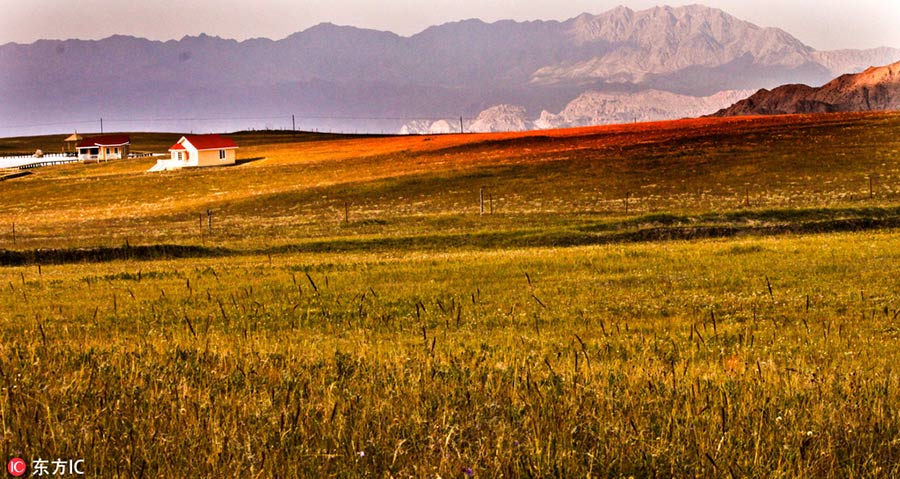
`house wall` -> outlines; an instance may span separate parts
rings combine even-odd
[[[188,142],[179,142],[186,150],[175,150],[170,151],[172,159],[166,162],[167,168],[194,167],[199,167],[216,166],[234,164],[236,160],[236,148],[225,149],[225,158],[220,160],[220,150],[197,150]],[[187,155],[187,159],[178,160],[178,156],[179,151],[184,155]]]
[[[220,150],[208,150],[200,151],[198,155],[198,163],[194,166],[212,166],[234,164],[236,158],[235,149],[225,149],[225,159],[220,159]]]
[[[182,143],[185,148],[184,150],[179,150],[171,151],[171,158],[174,164],[180,165],[182,167],[186,167],[197,166],[198,151],[194,149],[188,144]],[[182,155],[182,160],[178,161],[178,155],[179,151]]]
[[[91,154],[91,149],[87,148],[80,148],[76,151],[78,151],[78,158],[84,161],[92,161],[90,160],[96,161],[97,157]]]
[[[123,145],[125,146],[97,147],[98,151],[96,155],[91,155],[91,149],[87,148],[82,148],[78,149],[78,155],[80,159],[87,161],[109,161],[109,160],[125,158],[128,156],[130,150],[129,145]],[[109,154],[107,154],[107,149],[109,149]],[[118,153],[116,152],[116,148],[118,148]]]
[[[104,160],[106,161],[114,159],[118,159],[127,158],[129,151],[129,145],[120,146],[101,147],[99,157],[100,160]],[[106,153],[108,149],[109,153]],[[118,148],[118,152],[116,151]]]

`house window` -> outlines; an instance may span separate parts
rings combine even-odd
[[[177,160],[179,161],[183,161],[183,153],[181,152],[177,152]]]
[[[225,160],[226,158],[226,152],[223,148],[223,150],[219,150],[219,159],[221,160]]]
[[[106,149],[106,155],[109,155],[110,154],[110,150],[108,146]]]
[[[115,149],[114,147],[114,152],[115,154],[119,154],[119,149],[117,146]]]

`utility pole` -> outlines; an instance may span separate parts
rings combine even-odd
[[[100,119],[100,129],[101,135],[104,131],[103,126],[103,120],[101,116]]]
[[[292,115],[292,131],[296,132],[295,120],[295,116],[293,113]]]
[[[463,123],[463,119],[461,115],[459,119],[460,123],[460,132],[461,134],[464,133]]]

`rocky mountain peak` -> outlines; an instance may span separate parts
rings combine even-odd
[[[861,73],[843,75],[818,88],[802,85],[786,85],[770,90],[763,89],[746,99],[716,113],[715,116],[731,116],[865,111],[900,110],[900,62],[885,66],[870,68]]]

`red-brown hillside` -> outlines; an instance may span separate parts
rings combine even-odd
[[[752,96],[714,114],[719,117],[749,115],[771,115],[805,113],[881,111],[900,110],[900,62],[889,65],[870,68],[861,73],[844,75],[819,88],[815,88],[804,85],[785,85],[770,91],[763,89]]]

